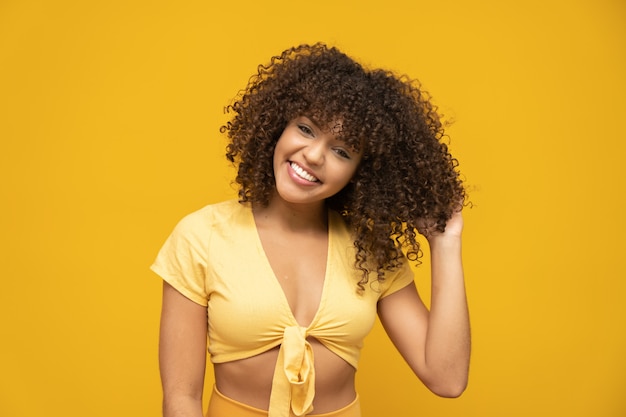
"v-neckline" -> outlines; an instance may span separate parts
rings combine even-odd
[[[248,210],[249,220],[253,230],[255,245],[260,254],[264,264],[264,269],[268,272],[260,274],[269,277],[270,284],[275,286],[280,295],[282,306],[288,314],[289,318],[294,324],[306,329],[312,328],[318,319],[320,312],[324,306],[329,278],[333,275],[330,274],[331,262],[331,256],[333,244],[333,227],[334,217],[328,209],[327,242],[327,246],[326,261],[321,293],[317,308],[310,322],[306,325],[299,323],[290,305],[286,294],[276,275],[263,245],[252,209]]]

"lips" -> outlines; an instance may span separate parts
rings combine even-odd
[[[319,182],[319,179],[314,176],[308,172],[296,163],[294,162],[290,162],[290,165],[293,170],[297,176],[307,181],[312,182]]]

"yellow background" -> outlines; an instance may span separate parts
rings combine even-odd
[[[368,65],[389,68],[419,78],[453,125],[449,130],[453,151],[460,160],[475,207],[466,211],[465,261],[474,337],[470,386],[459,400],[446,400],[432,396],[410,372],[377,327],[367,340],[358,380],[365,416],[626,416],[626,269],[624,265],[626,166],[626,5],[622,0],[438,1],[223,1],[5,1],[0,1],[0,248],[2,285],[0,289],[0,416],[158,416],[161,410],[156,350],[161,281],[147,269],[164,239],[181,216],[206,204],[234,196],[231,170],[223,158],[224,139],[217,130],[225,120],[222,110],[260,64],[291,45],[319,40],[334,44]],[[418,268],[417,284],[427,293],[428,276]]]

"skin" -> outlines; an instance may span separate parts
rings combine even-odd
[[[289,206],[301,214],[306,213],[308,218],[310,213],[320,218],[325,214],[324,200],[334,195],[346,186],[353,176],[357,169],[362,156],[361,153],[346,147],[344,143],[337,138],[333,131],[341,130],[341,122],[333,123],[332,129],[322,129],[315,123],[307,117],[298,117],[288,124],[278,141],[274,153],[274,170],[277,192],[270,205],[281,204]],[[305,179],[297,172],[304,172]]]
[[[323,130],[307,117],[300,117],[289,123],[276,145],[274,160],[276,191],[267,207],[254,207],[253,212],[260,238],[267,257],[299,324],[306,326],[311,322],[319,306],[324,278],[328,244],[327,220],[325,200],[339,191],[350,181],[357,169],[362,156],[360,152],[348,148],[332,133],[342,126],[339,122]],[[449,220],[444,233],[426,233],[431,252],[432,278],[431,310],[426,309],[413,283],[378,302],[378,313],[388,335],[411,368],[427,387],[440,396],[457,397],[463,392],[467,384],[470,349],[470,333],[461,256],[462,215],[459,211]],[[206,353],[207,311],[164,283],[160,341],[160,365],[164,396],[164,417],[202,417],[202,398]],[[277,347],[254,357],[214,365],[215,378],[218,389],[225,395],[237,401],[262,409],[268,409],[274,368],[278,352]],[[315,358],[316,380],[315,413],[324,413],[339,409],[355,399],[355,369],[314,339],[310,338]]]

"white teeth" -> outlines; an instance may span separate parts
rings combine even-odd
[[[291,166],[293,170],[297,173],[298,176],[311,182],[316,182],[319,180],[314,176],[312,175],[307,172],[302,168],[300,166],[293,162],[291,162]]]

